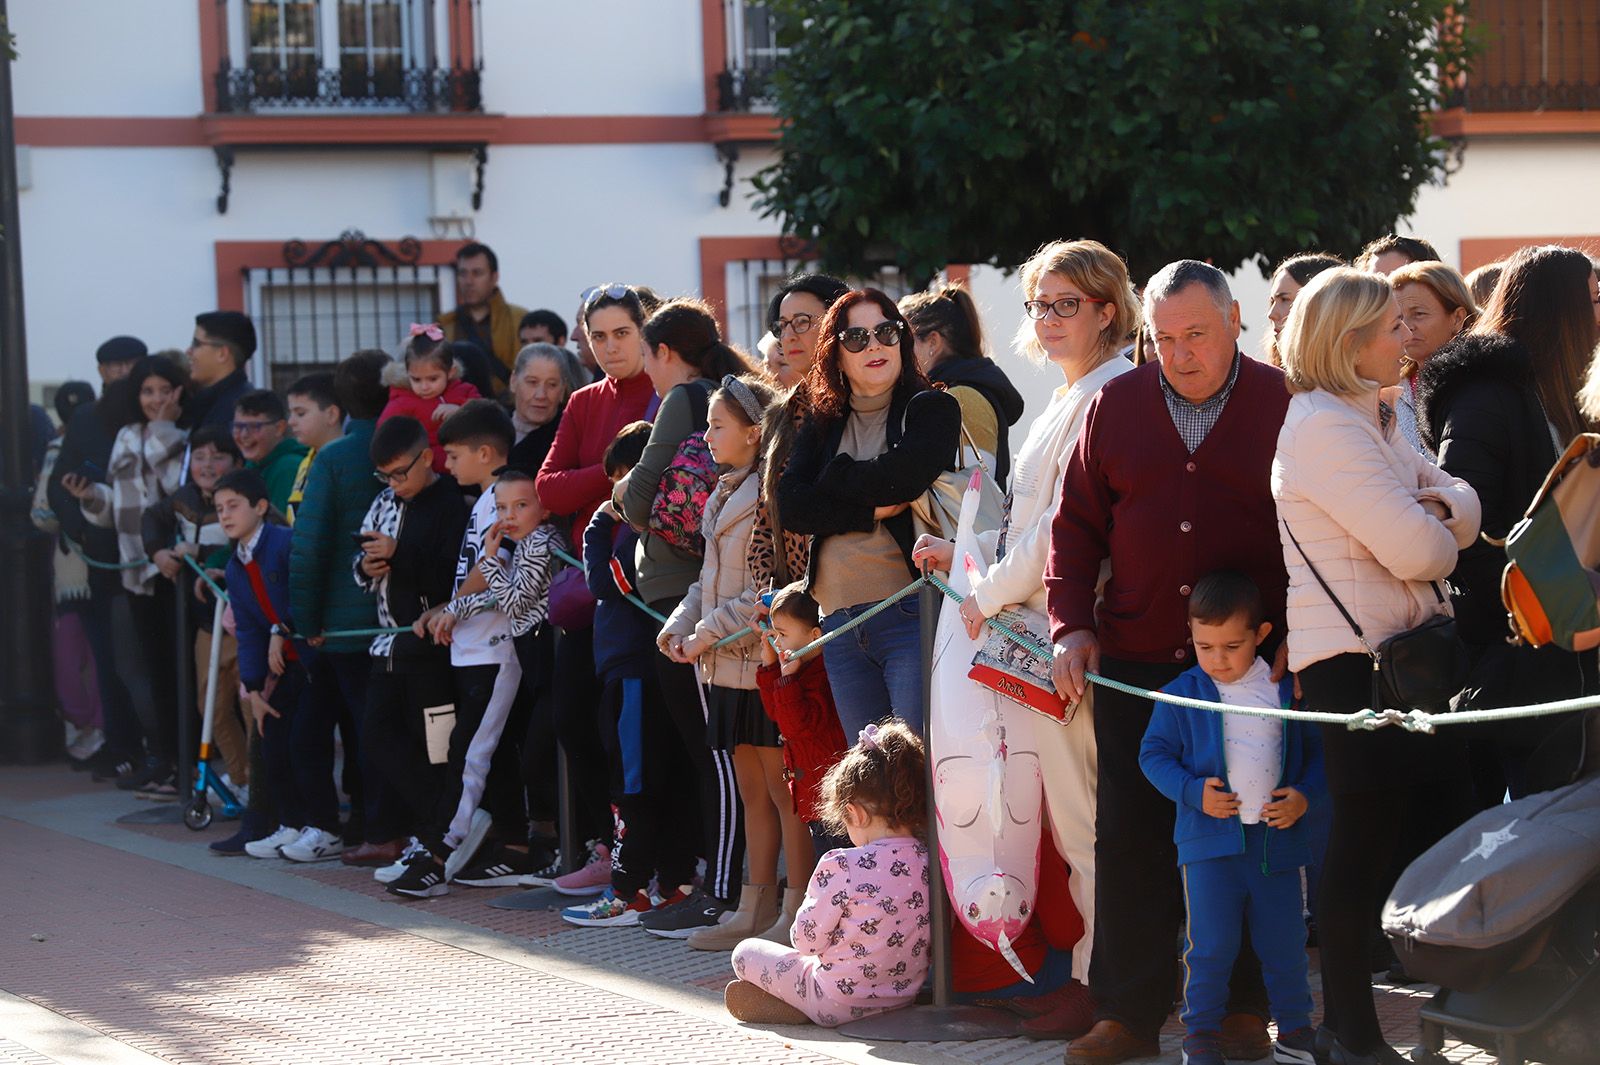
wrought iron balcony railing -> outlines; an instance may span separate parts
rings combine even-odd
[[[1509,112],[1600,109],[1600,7],[1591,0],[1473,0],[1467,17],[1470,28],[1483,38],[1485,47],[1473,61],[1470,71],[1447,102],[1471,112]]]

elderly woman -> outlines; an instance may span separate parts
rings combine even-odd
[[[1400,436],[1378,391],[1398,383],[1409,330],[1386,277],[1338,267],[1319,274],[1300,293],[1281,337],[1285,374],[1293,396],[1278,441],[1271,477],[1289,583],[1288,654],[1310,710],[1350,714],[1370,705],[1374,663],[1364,650],[1449,609],[1437,589],[1479,531],[1480,504],[1471,486],[1430,464]],[[1333,821],[1317,905],[1325,1015],[1319,1057],[1344,1065],[1392,1065],[1406,1060],[1385,1043],[1372,999],[1368,946],[1392,870],[1403,863],[1402,846],[1424,847],[1454,826],[1471,806],[1458,741],[1447,732],[1432,737],[1391,728],[1369,732],[1322,726]],[[1330,597],[1334,595],[1365,633],[1358,636]]]
[[[1017,347],[1032,360],[1051,363],[1064,378],[1017,453],[1006,521],[998,534],[1005,550],[977,581],[959,612],[969,634],[977,638],[986,619],[1019,604],[1043,617],[1047,607],[1043,576],[1050,551],[1052,523],[1060,507],[1062,478],[1091,402],[1104,384],[1133,369],[1133,364],[1119,353],[1126,337],[1138,328],[1141,313],[1124,263],[1113,251],[1094,240],[1048,243],[1020,268],[1024,316],[1016,337]],[[1091,712],[1078,712],[1065,727],[1040,728],[1037,735],[1050,827],[1056,849],[1071,869],[1071,898],[1084,922],[1084,932],[1073,950],[1072,974],[1080,985],[1086,985],[1093,939],[1095,811],[1097,753]],[[953,543],[926,535],[919,540],[913,557],[948,571],[953,561]],[[1083,1033],[1069,1007],[1048,1035],[1071,1038]]]
[[[590,377],[574,353],[566,348],[547,343],[532,343],[522,348],[517,355],[510,381],[510,393],[513,401],[512,420],[517,439],[508,457],[508,466],[536,476],[549,451],[568,400],[576,390],[589,383]]]
[[[912,558],[914,531],[909,504],[925,493],[956,458],[962,410],[954,397],[934,389],[917,366],[912,329],[893,301],[875,288],[847,292],[826,313],[807,385],[811,405],[778,488],[779,515],[786,530],[813,536],[808,585],[824,613],[824,632],[841,629],[919,576]],[[823,648],[840,720],[847,737],[892,713],[922,730],[923,685],[918,598],[909,595]]]

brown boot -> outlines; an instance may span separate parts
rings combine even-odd
[[[1036,999],[1046,1008],[1027,1017],[1021,1025],[1021,1033],[1028,1038],[1042,1040],[1073,1040],[1090,1031],[1094,1024],[1096,1005],[1087,988],[1075,981],[1069,981],[1065,986]]]
[[[1159,1040],[1138,1037],[1122,1023],[1112,1020],[1102,1020],[1094,1024],[1091,1031],[1067,1044],[1063,1065],[1112,1065],[1137,1058],[1156,1056],[1159,1052]]]
[[[1224,1017],[1220,1032],[1220,1046],[1225,1057],[1232,1061],[1252,1061],[1266,1058],[1271,1053],[1272,1045],[1268,1032],[1267,1022],[1254,1014],[1234,1013]]]
[[[760,934],[759,938],[786,946],[792,946],[791,930],[799,908],[806,898],[805,889],[786,888],[783,893],[782,905],[777,920],[768,928]]]
[[[730,951],[746,938],[754,938],[769,928],[777,918],[778,910],[776,885],[754,885],[746,883],[742,886],[739,908],[718,925],[702,928],[690,935],[686,942],[692,949],[710,951]]]
[[[726,1007],[730,1015],[739,1020],[759,1024],[809,1024],[814,1023],[802,1011],[763,990],[755,984],[741,980],[734,980],[726,986],[724,995]]]

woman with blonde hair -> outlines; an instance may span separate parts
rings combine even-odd
[[[1476,302],[1466,282],[1455,269],[1440,261],[1424,261],[1406,264],[1388,275],[1411,335],[1404,343],[1408,365],[1403,368],[1401,383],[1387,395],[1395,412],[1400,432],[1411,445],[1431,460],[1436,460],[1436,454],[1423,442],[1417,423],[1415,391],[1417,371],[1444,345],[1472,324],[1477,314]]]
[[[1379,390],[1399,382],[1408,330],[1387,278],[1341,267],[1320,274],[1300,293],[1283,332],[1284,370],[1292,395],[1271,469],[1288,580],[1288,665],[1297,675],[1308,710],[1350,714],[1369,707],[1374,663],[1365,650],[1450,608],[1436,589],[1455,567],[1456,554],[1477,536],[1480,512],[1477,496],[1466,482],[1443,473],[1403,441],[1379,399]],[[1368,947],[1392,869],[1405,865],[1402,847],[1424,848],[1458,823],[1471,806],[1458,744],[1447,731],[1432,737],[1391,728],[1368,732],[1321,726],[1333,822],[1319,890],[1317,921],[1326,1017],[1320,1057],[1339,1065],[1392,1065],[1406,1060],[1385,1043],[1371,995]],[[1341,612],[1341,605],[1362,629],[1359,636]]]
[[[1091,402],[1105,384],[1134,367],[1121,353],[1127,337],[1140,327],[1140,307],[1121,257],[1097,241],[1079,240],[1047,243],[1020,267],[1023,317],[1014,342],[1025,358],[1053,364],[1064,378],[1018,451],[1008,496],[1007,519],[999,533],[984,534],[999,559],[978,578],[959,611],[969,634],[978,635],[986,619],[1019,604],[1043,616],[1047,605],[1043,581],[1065,470]],[[1069,865],[1071,898],[1084,920],[1084,932],[1073,952],[1073,987],[1084,998],[1093,939],[1097,757],[1092,712],[1083,704],[1068,725],[1037,730],[1048,820],[1056,849]],[[952,542],[925,535],[919,540],[913,556],[947,571],[954,561]],[[1058,1013],[1092,1020],[1093,1013],[1065,998]],[[1082,1034],[1085,1024],[1035,1034],[1070,1038]]]

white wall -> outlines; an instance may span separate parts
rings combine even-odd
[[[18,115],[79,116],[169,116],[199,113],[202,107],[199,55],[198,4],[193,0],[10,0],[8,14],[20,59],[13,65],[13,89]]]

